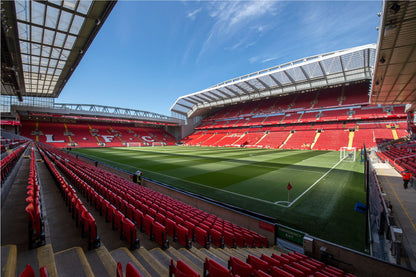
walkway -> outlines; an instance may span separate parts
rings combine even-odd
[[[401,228],[403,232],[403,243],[407,256],[402,259],[402,265],[416,270],[416,186],[411,187],[409,183],[409,189],[404,189],[401,175],[396,170],[386,163],[376,163],[375,166],[378,179],[382,186],[386,195],[385,199],[391,202],[392,206],[392,215],[394,218],[394,224]]]

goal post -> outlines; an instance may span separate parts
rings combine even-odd
[[[129,142],[125,145],[128,147],[141,147],[141,143],[139,142]]]
[[[353,162],[356,160],[356,147],[341,147],[340,150],[340,160],[348,161]]]

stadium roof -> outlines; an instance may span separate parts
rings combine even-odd
[[[334,85],[368,79],[371,80],[373,67],[375,62],[376,44],[371,44],[362,46],[314,56],[298,60],[281,65],[256,72],[230,80],[221,83],[207,89],[180,97],[176,101],[172,106],[170,110],[175,113],[183,115],[189,118],[198,114],[205,109],[212,108],[234,103],[280,95]]]
[[[23,96],[50,97],[58,97],[63,88],[114,6],[117,1],[82,1],[64,0],[36,1],[21,0],[17,1],[2,1],[2,94],[18,96],[21,102]]]
[[[387,1],[383,3],[384,4],[378,42],[376,63],[370,102],[376,104],[412,104],[416,107],[416,1]]]

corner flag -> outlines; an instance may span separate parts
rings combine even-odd
[[[290,185],[290,181],[289,183],[288,181],[287,190],[291,190],[292,188],[291,183]]]

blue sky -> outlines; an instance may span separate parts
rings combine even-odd
[[[119,1],[116,5],[65,87],[56,103],[67,103],[98,104],[143,110],[170,115],[169,109],[178,97],[205,89],[226,80],[305,57],[377,42],[379,19],[377,13],[381,11],[381,1],[202,1]]]

